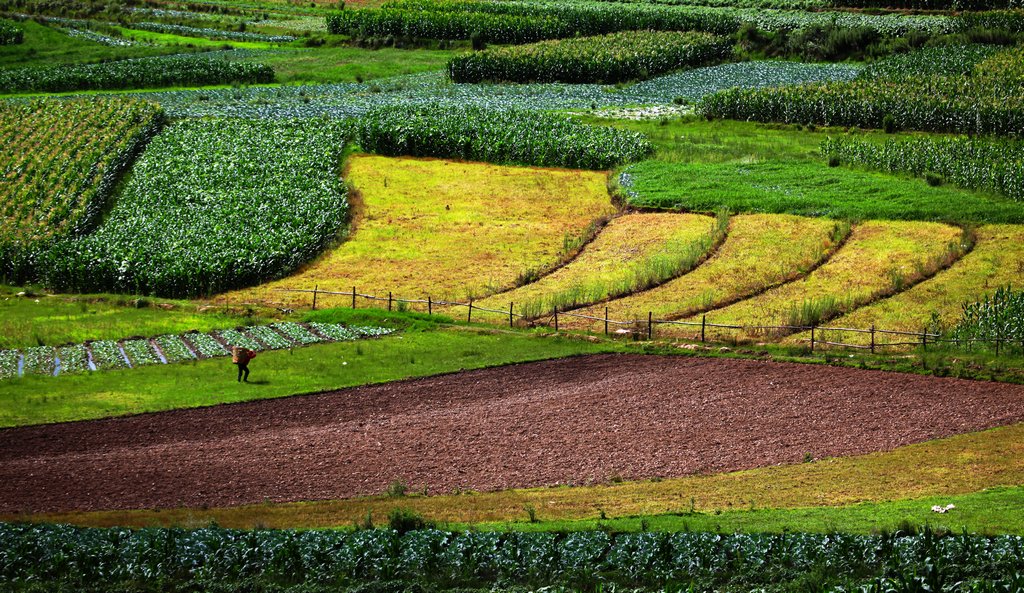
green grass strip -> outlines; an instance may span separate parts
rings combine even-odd
[[[135,369],[52,377],[26,377],[4,381],[0,400],[0,427],[8,427],[90,419],[281,397],[506,364],[617,350],[620,346],[561,339],[536,339],[530,334],[441,330],[418,333],[405,333],[381,339],[323,345],[262,353],[251,366],[250,384],[237,384],[235,370],[227,358],[168,365],[156,365]]]

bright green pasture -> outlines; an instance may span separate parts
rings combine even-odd
[[[386,48],[376,50],[354,47],[343,46],[311,49],[290,49],[270,54],[247,57],[240,60],[264,63],[273,68],[280,83],[312,83],[355,82],[443,69],[448,60],[457,52],[446,50],[435,50],[423,49],[413,50]]]
[[[991,534],[1024,534],[1024,487],[999,487],[965,495],[939,496],[835,507],[807,507],[787,509],[761,509],[755,508],[714,512],[686,512],[658,515],[572,521],[539,521],[532,523],[525,519],[521,521],[472,524],[473,528],[484,531],[547,531],[562,532],[600,529],[631,532],[647,530],[658,531],[773,532],[814,532],[873,533],[929,527],[934,530]],[[955,508],[943,513],[932,511],[933,506],[945,507],[952,503]],[[469,527],[457,523],[454,527]]]
[[[260,49],[278,48],[279,44],[255,41],[215,40],[202,37],[197,37],[140,30],[122,27],[117,27],[123,36],[127,38],[147,43],[151,43],[164,46],[179,46],[201,48],[219,48]],[[175,48],[180,51],[180,47]]]
[[[379,339],[321,345],[262,353],[251,365],[250,383],[239,383],[229,357],[171,365],[157,365],[121,371],[106,371],[54,377],[26,377],[0,382],[0,427],[5,427],[80,420],[280,397],[506,364],[617,350],[614,344],[597,344],[571,339],[540,339],[524,333],[480,331],[440,330],[421,332],[405,332]]]
[[[107,60],[131,58],[180,53],[190,50],[179,47],[150,47],[146,46],[130,47],[110,47],[88,40],[72,38],[56,29],[30,21],[23,21],[17,25],[25,31],[23,44],[0,46],[0,68],[41,67],[75,63],[89,63]]]
[[[628,167],[638,196],[631,201],[636,205],[697,211],[713,211],[725,206],[734,212],[783,213],[859,220],[874,219],[925,220],[961,223],[1024,223],[1024,205],[995,195],[948,186],[932,187],[921,179],[829,166],[820,155],[820,143],[829,134],[845,134],[841,128],[824,131],[743,122],[703,121],[691,119],[668,122],[635,122],[618,124],[647,133],[658,150],[653,159]]]
[[[116,295],[59,296],[16,296],[20,290],[0,286],[0,349],[79,343],[86,340],[119,339],[135,335],[154,336],[170,333],[182,333],[193,329],[206,331],[265,321],[267,311],[235,310],[229,313],[217,307],[200,313],[200,307],[189,302]]]

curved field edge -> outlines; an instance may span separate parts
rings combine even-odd
[[[676,270],[688,268],[700,261],[716,243],[715,237],[721,235],[713,218],[695,214],[639,213],[621,216],[609,222],[576,258],[551,273],[525,286],[487,298],[478,304],[483,307],[502,307],[507,303],[518,303],[520,313],[530,318],[632,292],[676,275]]]
[[[348,239],[291,276],[250,289],[228,293],[217,300],[283,302],[291,305],[308,303],[310,296],[279,292],[275,289],[314,289],[350,293],[354,285],[360,293],[393,294],[407,298],[465,298],[489,294],[511,288],[525,271],[550,268],[559,264],[567,243],[583,234],[597,221],[616,212],[607,191],[607,174],[599,172],[502,166],[442,160],[358,155],[350,158],[345,176],[357,194],[356,213]],[[348,304],[344,297],[324,301],[324,306]]]
[[[724,306],[753,296],[780,284],[801,277],[831,256],[843,238],[844,229],[837,223],[828,219],[808,218],[789,215],[756,214],[731,216],[724,242],[708,260],[690,272],[655,288],[607,302],[610,319],[639,319],[650,311],[658,318],[673,319]],[[600,324],[567,317],[566,328],[600,330]],[[577,310],[573,312],[598,318],[604,315],[604,305]]]
[[[207,509],[185,508],[148,510],[0,515],[2,521],[56,522],[92,526],[204,525],[214,522],[225,527],[310,528],[348,526],[364,520],[368,514],[382,521],[395,508],[411,509],[434,521],[465,524],[524,521],[527,507],[535,509],[537,517],[545,522],[596,521],[603,515],[610,518],[696,513],[703,514],[742,509],[801,509],[887,503],[895,501],[971,495],[990,488],[1024,485],[1024,423],[1008,426],[901,447],[887,452],[726,473],[681,478],[584,486],[523,489],[484,493],[470,492],[436,496],[376,497],[341,500],[249,505]]]
[[[887,221],[868,221],[854,227],[850,237],[831,259],[802,279],[782,285],[752,298],[708,313],[708,321],[713,323],[750,326],[807,326],[822,323],[856,308],[901,291],[929,277],[959,259],[970,246],[960,228],[938,223]],[[748,329],[737,334],[730,330],[726,336],[749,338],[780,336],[792,331]]]
[[[920,331],[931,323],[933,313],[938,315],[939,322],[947,327],[955,324],[962,312],[963,303],[977,300],[1001,286],[1012,285],[1019,288],[1024,277],[1024,226],[1008,225],[988,225],[975,230],[976,244],[973,250],[947,269],[903,292],[854,311],[829,323],[838,327],[867,327],[873,324],[877,327],[901,331]],[[831,333],[827,335],[845,343],[864,344],[870,340],[870,336],[845,332]],[[798,335],[790,339],[797,339],[805,336]]]

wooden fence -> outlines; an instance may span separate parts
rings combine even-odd
[[[398,304],[423,306],[428,314],[433,314],[435,307],[466,307],[466,323],[472,323],[474,312],[494,314],[507,318],[510,327],[514,327],[516,320],[553,327],[556,332],[560,330],[560,319],[570,318],[587,320],[603,325],[605,335],[610,335],[610,327],[620,328],[615,332],[638,335],[653,341],[656,325],[692,328],[695,333],[699,327],[699,341],[703,343],[714,342],[708,338],[708,330],[727,330],[751,332],[784,332],[788,334],[810,331],[809,343],[812,353],[817,347],[830,346],[870,351],[873,355],[879,349],[896,347],[919,346],[926,350],[929,345],[948,344],[967,345],[979,343],[995,344],[997,356],[1003,346],[1014,342],[1004,338],[959,340],[941,338],[941,334],[880,329],[873,326],[869,328],[854,328],[811,325],[735,325],[710,323],[703,314],[700,322],[658,319],[649,311],[646,319],[618,320],[609,318],[609,309],[605,306],[605,315],[601,317],[556,311],[550,314],[546,320],[542,317],[529,317],[515,312],[514,303],[510,302],[507,310],[480,307],[471,300],[467,302],[436,300],[429,296],[424,299],[399,298],[388,292],[386,297],[359,293],[354,286],[350,292],[319,290],[318,285],[313,290],[278,288],[276,292],[300,293],[311,294],[311,309],[316,310],[318,298],[322,296],[344,297],[352,309],[358,308],[357,298],[372,302],[387,303],[387,310],[391,311]],[[869,336],[866,344],[854,344],[827,340],[827,333],[855,333]],[[882,339],[900,341],[878,341]]]

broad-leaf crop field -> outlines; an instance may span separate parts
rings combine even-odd
[[[1021,449],[1024,345],[1024,3],[1009,0],[0,0],[0,591],[236,591],[306,593],[333,591],[926,591],[947,593],[1024,591]]]

